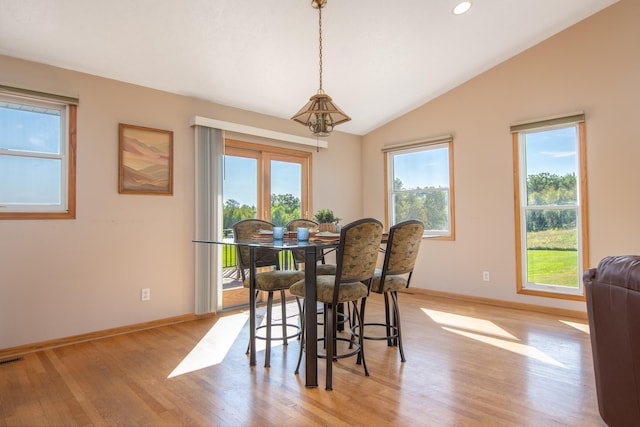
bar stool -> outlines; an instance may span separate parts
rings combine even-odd
[[[361,326],[363,321],[357,309],[358,300],[364,300],[369,292],[377,261],[382,235],[382,222],[372,218],[365,218],[344,226],[341,231],[340,241],[336,254],[337,266],[335,275],[317,275],[317,301],[325,304],[326,310],[326,322],[324,326],[324,337],[319,339],[324,341],[326,348],[326,390],[332,390],[332,369],[333,361],[337,358],[352,356],[358,354],[357,363],[364,366],[365,375],[369,375],[365,360],[362,337],[356,342],[352,333],[351,338],[337,337],[337,306],[341,303],[352,304],[354,315]],[[290,290],[291,294],[301,298],[305,298],[305,280],[300,280],[291,286]],[[337,355],[336,347],[337,341],[347,341],[356,348],[349,353]],[[296,373],[298,373],[304,347],[302,339]],[[303,322],[303,337],[307,327],[316,327],[316,325],[307,325]],[[360,325],[359,337],[363,336],[363,329]]]
[[[256,338],[266,341],[265,367],[270,367],[270,361],[272,334],[272,327],[281,327],[283,345],[288,346],[288,339],[300,336],[301,328],[298,324],[287,323],[286,300],[285,291],[289,289],[291,285],[304,278],[304,272],[293,270],[280,270],[279,254],[276,250],[256,248],[255,253],[255,267],[270,267],[274,270],[255,273],[255,288],[256,296],[262,291],[267,292],[266,324],[256,327]],[[272,231],[273,224],[264,220],[254,219],[249,219],[240,221],[233,225],[234,239],[237,241],[248,240],[265,231]],[[241,270],[244,287],[250,288],[250,277],[245,273],[249,266],[249,247],[237,247],[237,261]],[[281,301],[281,312],[282,320],[278,323],[273,323],[272,318],[273,301],[275,292],[279,292]],[[250,340],[247,350],[247,355],[256,343]],[[263,336],[258,335],[258,330],[264,330],[267,334]],[[295,332],[288,335],[288,328],[294,328]],[[256,310],[255,306],[250,309],[254,317]],[[299,301],[298,303],[299,312],[301,312]]]
[[[388,346],[398,346],[402,362],[406,361],[403,349],[400,316],[397,291],[409,287],[424,231],[424,224],[418,220],[408,220],[395,225],[390,228],[382,270],[377,268],[372,281],[371,291],[380,294],[384,294],[386,323],[376,322],[364,323],[365,332],[368,327],[384,327],[387,332],[384,336],[363,335],[365,339],[376,340],[386,340]],[[364,318],[366,298],[361,303],[361,317]],[[359,334],[358,325],[352,326],[352,331],[356,336]],[[390,306],[389,297],[392,301]]]

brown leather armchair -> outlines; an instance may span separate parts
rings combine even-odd
[[[587,306],[598,404],[600,415],[610,427],[627,426],[640,426],[640,256],[610,256],[600,261],[598,267],[586,270],[583,277],[586,291]]]

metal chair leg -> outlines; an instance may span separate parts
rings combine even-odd
[[[304,308],[300,301],[300,298],[296,298],[300,315],[301,332],[299,336],[300,338],[300,348],[297,365],[295,370],[295,374],[299,374],[299,368],[301,363],[304,350],[305,335],[305,331],[306,324],[305,326]]]
[[[358,313],[357,306],[354,310],[357,316],[357,319],[359,331],[358,337],[359,345],[358,361],[361,361],[365,372],[365,376],[369,376],[369,372],[366,363],[364,349],[364,322],[363,324],[365,310],[366,298],[363,298],[361,304],[360,310]]]
[[[360,346],[360,350],[362,349],[362,338],[364,331],[364,326],[361,321],[364,317],[365,308],[366,302],[366,298],[363,298],[361,303],[360,314],[358,317],[357,307],[354,301],[353,314],[353,318],[358,322],[356,326],[358,326],[358,332],[357,334],[358,342]],[[358,365],[362,364],[362,354],[363,353],[359,352],[357,356],[356,363]],[[356,335],[351,327],[352,335],[352,341]]]
[[[282,290],[280,291],[281,303],[282,329],[283,345],[286,346],[288,345],[287,328],[286,301],[285,298],[285,292],[286,291]]]
[[[401,357],[401,361],[405,362],[406,360],[403,349],[402,340],[401,328],[400,313],[398,301],[398,297],[397,292],[393,291],[391,294],[393,302],[394,320],[397,337],[396,336],[397,343]]]
[[[387,345],[390,346],[395,346],[395,341],[393,335],[393,331],[391,325],[391,307],[389,303],[389,297],[387,292],[384,293],[385,313],[385,318],[386,322],[385,325],[386,329]]]
[[[331,304],[327,304],[326,307],[327,317],[326,315],[327,322],[325,325],[325,332],[326,358],[326,390],[332,390],[332,368],[335,351],[336,341],[335,343],[336,333],[336,308]]]
[[[273,292],[268,292],[267,309],[266,318],[267,316],[266,325],[266,338],[265,361],[265,368],[270,367],[271,342],[272,317],[273,296]]]
[[[245,354],[249,354],[252,345],[256,346],[255,345],[255,342],[251,342],[251,340],[249,340],[246,352]],[[255,292],[256,296],[256,301],[259,294],[259,291],[257,291]],[[254,307],[254,312],[256,311],[255,308],[257,307]]]

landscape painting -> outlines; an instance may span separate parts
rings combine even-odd
[[[173,143],[173,132],[169,131],[125,124],[119,124],[119,193],[140,194],[172,195]]]

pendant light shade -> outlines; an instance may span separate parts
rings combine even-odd
[[[334,104],[330,96],[319,90],[318,93],[312,96],[309,101],[292,119],[297,122],[307,126],[314,135],[322,137],[328,136],[332,131],[334,126],[349,121],[350,117],[345,114],[339,107]]]
[[[319,50],[320,64],[319,81],[320,85],[317,93],[311,97],[308,103],[292,117],[292,120],[307,126],[314,136],[322,137],[329,136],[333,130],[334,126],[351,120],[333,101],[331,97],[322,90],[322,9],[326,4],[326,0],[313,0],[311,5],[319,10]]]

